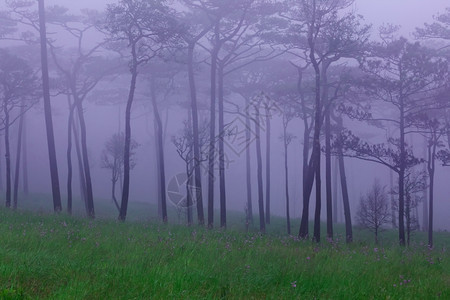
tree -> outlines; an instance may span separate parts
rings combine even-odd
[[[195,9],[195,5],[190,0],[186,0],[187,4],[192,7],[194,5],[193,12],[186,15],[184,21],[186,29],[181,36],[187,45],[188,50],[187,59],[187,64],[191,105],[190,113],[192,114],[193,146],[193,156],[195,161],[200,161],[201,153],[199,142],[199,121],[198,110],[197,91],[194,67],[195,64],[194,59],[195,48],[199,40],[203,38],[212,27],[212,25],[207,22],[199,22],[199,20],[205,19],[198,9]],[[195,168],[194,181],[197,192],[198,190],[197,211],[198,220],[200,225],[204,225],[203,197],[200,163],[194,163]],[[195,18],[197,22],[191,22]]]
[[[192,128],[192,124],[189,120],[184,122],[184,127],[180,134],[172,137],[172,141],[180,158],[184,160],[187,180],[185,181],[186,185],[186,199],[187,217],[188,225],[192,225],[192,206],[194,205],[193,200],[198,201],[200,192],[195,184],[192,188],[192,177],[198,165],[207,160],[207,151],[206,147],[208,144],[208,124],[205,122],[201,123],[199,134],[198,144],[201,156],[196,158],[194,154],[194,136]]]
[[[351,5],[354,1],[329,1],[303,0],[299,2],[287,2],[290,4],[288,12],[284,13],[285,17],[289,22],[284,38],[287,44],[294,50],[301,50],[297,56],[312,65],[314,72],[314,81],[313,131],[312,152],[304,178],[303,195],[303,208],[301,225],[299,231],[299,238],[306,238],[309,233],[309,200],[315,182],[316,201],[314,224],[314,240],[320,241],[321,184],[321,144],[320,139],[324,117],[329,122],[328,107],[331,101],[328,97],[328,91],[327,70],[331,64],[343,58],[354,57],[360,47],[367,39],[369,26],[361,26],[359,17],[351,13],[339,15],[340,11]],[[327,134],[326,138],[327,158],[326,162],[327,186],[327,236],[332,237],[331,161],[330,149],[330,126],[326,126],[325,130]]]
[[[404,221],[405,199],[405,177],[407,169],[421,162],[413,156],[404,138],[413,131],[417,114],[432,109],[437,109],[447,104],[432,101],[430,95],[437,90],[439,86],[447,77],[448,71],[446,62],[433,51],[423,47],[418,43],[409,43],[405,38],[394,38],[395,28],[389,27],[382,29],[381,34],[383,41],[374,45],[369,56],[362,61],[361,67],[367,74],[360,82],[371,101],[371,112],[361,117],[373,124],[389,124],[395,126],[398,130],[397,137],[388,139],[389,147],[381,144],[373,146],[367,144],[358,150],[360,159],[364,157],[368,160],[379,162],[389,167],[398,174],[399,192],[399,210],[398,215],[399,243],[405,246],[405,225]],[[379,114],[381,106],[383,112],[390,111],[389,115],[385,113]]]
[[[357,214],[357,218],[358,222],[362,227],[367,229],[373,232],[375,237],[375,243],[378,244],[378,236],[381,229],[383,225],[388,223],[390,218],[390,214],[388,194],[385,187],[380,184],[379,180],[376,180],[366,195],[361,197]]]
[[[125,138],[123,132],[114,134],[105,142],[104,149],[101,156],[101,167],[107,169],[111,170],[111,177],[112,187],[111,191],[112,199],[119,213],[120,211],[120,206],[118,202],[115,194],[116,188],[116,184],[123,173],[124,161],[124,150]],[[130,169],[134,168],[136,164],[135,155],[135,151],[140,145],[132,138],[130,146]]]
[[[10,142],[10,126],[17,120],[32,106],[38,97],[36,92],[40,87],[37,82],[37,78],[27,62],[11,54],[5,50],[0,50],[0,79],[1,113],[1,125],[4,130],[6,179],[6,207],[11,207],[11,165]],[[15,186],[14,209],[17,207],[17,183]],[[18,183],[17,177],[15,182]],[[16,169],[16,177],[18,173]]]
[[[294,118],[295,114],[288,107],[284,110],[282,119],[283,123],[283,132],[281,138],[283,142],[284,150],[284,158],[285,180],[285,188],[286,210],[286,220],[287,232],[290,236],[291,232],[290,211],[290,206],[289,204],[290,200],[289,193],[289,180],[288,157],[288,148],[290,144],[295,137],[293,134],[288,133],[287,129],[290,122]]]
[[[59,212],[62,210],[60,189],[56,156],[56,151],[54,135],[50,98],[49,73],[48,68],[47,36],[46,27],[44,0],[38,0],[39,10],[39,27],[41,51],[41,68],[43,85],[44,111],[46,127],[49,156],[52,189],[54,210],[55,212]]]
[[[110,35],[110,40],[119,43],[125,43],[130,52],[129,63],[131,78],[125,116],[124,174],[121,210],[119,216],[119,220],[125,221],[127,212],[130,184],[130,162],[131,140],[131,112],[134,99],[138,75],[138,71],[140,67],[158,55],[163,47],[178,33],[178,26],[173,17],[174,13],[167,5],[166,1],[147,0],[149,1],[135,0],[122,0],[117,4],[108,5],[107,11],[106,28]],[[167,208],[163,202],[162,211],[163,222],[167,222]]]
[[[75,50],[60,52],[54,41],[49,41],[50,52],[59,74],[62,87],[62,92],[73,98],[73,103],[69,105],[68,132],[68,147],[67,151],[68,171],[68,179],[67,183],[68,195],[68,210],[71,214],[72,200],[72,164],[71,162],[72,130],[74,118],[74,112],[76,111],[80,127],[82,167],[86,199],[85,197],[86,215],[92,218],[95,218],[94,200],[89,158],[88,155],[87,128],[85,120],[83,104],[90,92],[97,86],[101,79],[112,74],[115,69],[117,69],[117,64],[111,63],[111,61],[99,56],[97,53],[106,43],[102,41],[91,46],[86,47],[86,39],[93,30],[97,34],[96,27],[101,27],[102,23],[101,18],[97,12],[85,10],[81,16],[76,16],[67,14],[67,9],[62,7],[58,7],[57,13],[54,14],[52,23],[63,30],[68,33],[73,42],[77,45]]]

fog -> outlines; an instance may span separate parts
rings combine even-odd
[[[135,202],[158,203],[158,154],[154,110],[152,104],[151,76],[159,76],[171,68],[176,69],[172,89],[165,90],[162,82],[156,95],[163,126],[165,173],[167,206],[175,207],[169,186],[176,176],[186,173],[186,164],[180,157],[172,140],[181,135],[185,122],[189,120],[190,90],[186,61],[176,62],[174,56],[156,63],[150,61],[140,69],[131,116],[132,138],[139,144],[134,154],[135,166],[131,171],[129,200]],[[231,132],[225,139],[225,178],[227,210],[245,212],[247,200],[246,171],[246,148],[250,149],[253,214],[258,215],[258,190],[255,127],[251,129],[252,138],[243,144],[240,130],[245,129],[245,92],[255,97],[263,91],[275,108],[271,114],[270,151],[270,210],[272,215],[285,216],[285,173],[283,139],[283,105],[278,102],[276,93],[260,85],[255,89],[249,85],[244,93],[238,93],[240,71],[226,76],[224,80],[225,97],[224,122]],[[111,199],[111,171],[102,167],[102,152],[108,139],[114,134],[125,131],[125,114],[131,76],[129,70],[129,52],[125,46],[121,51],[122,58],[110,47],[101,48],[96,54],[110,59],[109,63],[94,66],[93,73],[117,65],[110,76],[104,76],[83,102],[94,202],[104,198],[113,207]],[[347,10],[364,16],[364,24],[371,24],[370,41],[380,41],[378,28],[389,23],[402,26],[395,36],[403,36],[413,43],[417,41],[414,32],[425,24],[434,22],[433,16],[444,13],[449,4],[448,0],[425,1],[421,0],[356,0]],[[52,195],[43,103],[40,99],[26,114],[26,132],[28,180],[30,193]],[[351,215],[355,225],[360,198],[367,193],[377,178],[390,190],[390,176],[397,178],[385,165],[355,158],[345,157]],[[304,122],[297,114],[288,125],[288,132],[295,136],[288,148],[290,210],[291,218],[301,219],[303,204],[303,168]],[[66,204],[68,125],[69,112],[67,96],[52,87],[51,99],[59,177],[64,210]],[[211,63],[210,53],[204,50],[212,45],[206,38],[199,41],[195,48],[195,75],[200,124],[209,122]],[[259,68],[274,82],[284,81],[275,88],[296,87],[298,73],[291,63],[300,61],[293,52],[278,45],[273,48],[283,53],[270,60],[248,64],[249,72]],[[450,168],[436,160],[434,207],[434,229],[439,230],[450,230]],[[389,131],[395,135],[399,132],[389,126],[351,119],[344,116],[344,125],[356,135],[372,143],[385,143]],[[24,59],[40,75],[39,44],[11,41],[10,36],[18,37],[17,32],[0,39],[0,47]],[[77,45],[75,39],[49,22],[46,31],[57,49],[57,54],[64,63],[69,65]],[[107,4],[113,4],[118,2],[101,0],[92,1],[46,0],[46,7],[57,5],[67,7],[72,14],[78,14],[81,9],[88,8],[104,12]],[[424,158],[424,137],[418,133],[407,134],[406,141],[418,158]],[[218,158],[215,162],[214,200],[215,218],[219,220],[220,190]],[[263,187],[266,198],[266,124],[261,124],[261,134]],[[208,161],[201,161],[203,201],[206,217],[208,198]],[[85,51],[107,38],[107,34],[91,29],[86,34]],[[337,204],[337,222],[345,223],[340,184],[332,178]],[[73,185],[74,201],[80,201],[80,183],[76,153],[73,149],[74,178]],[[322,200],[321,219],[326,221],[325,155],[322,151]],[[10,127],[11,157],[15,163],[18,130],[18,121]],[[312,92],[314,70],[311,66],[304,71],[305,91]],[[425,46],[449,48],[449,39],[420,40]],[[0,171],[4,195],[5,178],[4,143],[2,131]],[[309,219],[314,217],[316,194],[314,188],[310,196]],[[49,54],[50,78],[57,77],[58,71],[53,58]],[[372,108],[390,116],[390,108],[381,104],[372,104]],[[358,69],[358,64],[355,59],[347,58],[341,64]],[[418,208],[418,225],[423,226],[423,205],[420,201]],[[448,149],[447,136],[442,136],[442,149]],[[425,170],[423,161],[412,168],[418,171]],[[7,1],[1,0],[0,10],[8,10]],[[332,174],[335,175],[336,157],[332,156]],[[33,30],[24,25],[18,25],[19,31]],[[120,202],[121,194],[118,182],[116,195]],[[325,146],[324,133],[321,133],[321,146]],[[371,101],[369,94],[360,96],[367,101]],[[338,70],[329,76],[340,76]],[[172,4],[173,8],[181,10],[179,5]],[[442,59],[448,59],[448,50]],[[425,192],[417,192],[421,197]],[[445,101],[449,102],[448,93]]]

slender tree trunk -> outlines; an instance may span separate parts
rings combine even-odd
[[[327,239],[333,239],[333,210],[332,205],[333,207],[332,190],[332,184],[331,151],[331,117],[330,115],[331,105],[329,105],[325,117],[325,136],[326,142],[325,146],[326,150],[326,192],[327,214]]]
[[[257,167],[258,189],[258,200],[259,208],[260,230],[261,233],[265,233],[266,228],[265,227],[264,203],[263,186],[262,164],[261,141],[260,135],[261,133],[260,122],[260,118],[259,107],[255,105],[255,109],[256,117],[255,115],[256,122],[255,126],[256,136],[256,143],[257,163]]]
[[[349,196],[348,191],[346,175],[344,158],[342,146],[338,147],[338,158],[340,177],[341,183],[341,187],[343,202],[344,216],[345,220],[346,238],[346,243],[351,243],[353,240],[352,226],[350,206]],[[337,118],[338,127],[341,131],[343,128],[343,121],[341,117]]]
[[[334,174],[333,179],[333,198],[332,196],[333,202],[333,221],[334,223],[338,223],[338,161],[337,156],[334,160],[333,171]]]
[[[187,180],[186,189],[187,195],[186,193],[187,201],[187,223],[190,227],[193,223],[193,212],[192,208],[193,204],[192,193],[192,188],[195,184],[195,180],[192,176],[195,170],[195,167],[193,159],[193,141],[189,145],[186,164],[186,170]],[[188,109],[188,128],[193,129],[192,120],[192,109]],[[189,133],[193,136],[193,132]]]
[[[16,160],[14,184],[13,209],[17,209],[18,202],[18,198],[20,169],[20,164],[22,147],[23,131],[24,120],[25,110],[25,105],[22,101],[22,104],[20,114],[20,119],[19,123],[18,136],[16,154]]]
[[[57,164],[55,142],[53,128],[53,124],[50,99],[49,74],[48,69],[47,44],[44,0],[38,0],[39,8],[39,17],[41,56],[41,65],[43,85],[44,106],[44,110],[49,156],[49,162],[50,168],[53,200],[54,212],[61,212],[62,208]]]
[[[428,187],[428,188],[425,188],[423,192],[423,226],[422,228],[424,232],[427,232],[428,230],[428,207],[429,186],[428,184],[424,185]],[[427,159],[427,147],[428,141],[425,137],[424,144],[424,159]],[[424,163],[424,172],[428,172],[426,163],[425,165]]]
[[[315,177],[316,204],[315,207],[314,230],[314,239],[317,243],[320,242],[320,230],[321,198],[321,145],[320,141],[321,123],[322,113],[321,115],[322,106],[320,96],[320,91],[321,79],[320,72],[315,65],[316,71],[316,97],[315,101],[316,105],[315,112],[315,117],[313,149],[313,165]],[[315,179],[311,179],[311,186],[314,180]]]
[[[27,118],[25,114],[23,116],[23,137],[22,148],[23,162],[22,166],[23,178],[23,191],[25,195],[29,195],[28,171],[28,150],[27,143],[28,145],[27,134]],[[1,182],[1,177],[0,180]]]
[[[211,56],[211,88],[210,111],[210,135],[209,146],[208,169],[208,227],[211,228],[214,226],[214,190],[215,174],[214,170],[215,164],[215,146],[216,132],[215,128],[216,118],[216,89],[217,61],[218,49],[217,44],[213,50]],[[218,39],[218,30],[217,25],[215,30],[216,40]]]
[[[289,198],[289,182],[288,161],[288,146],[287,135],[287,131],[286,129],[287,125],[286,123],[284,127],[283,125],[284,148],[284,153],[285,173],[285,187],[286,207],[286,220],[287,232],[289,236],[291,233],[290,215]]]
[[[75,144],[75,148],[77,157],[79,175],[80,187],[80,194],[82,199],[85,206],[85,210],[88,211],[87,201],[86,182],[84,174],[83,167],[82,157],[80,144],[78,130],[74,120],[72,123],[73,135]]]
[[[165,163],[164,159],[163,138],[163,127],[156,100],[156,83],[153,77],[151,83],[151,94],[153,110],[157,125],[157,137],[158,153],[160,181],[161,197],[162,219],[165,224],[168,220],[167,211],[167,205],[165,189]]]
[[[5,147],[5,151],[6,181],[6,207],[9,208],[11,207],[11,164],[10,149],[9,132],[10,120],[8,108],[6,103],[3,104],[3,109],[5,116],[5,124],[4,135]]]
[[[112,198],[115,205],[119,213],[120,213],[120,206],[118,202],[115,194],[117,179],[113,178],[112,181]]]
[[[198,118],[197,95],[195,80],[194,67],[193,60],[195,43],[190,43],[188,50],[188,73],[190,90],[191,106],[192,120],[193,140],[194,160],[193,158],[195,181],[195,194],[197,206],[197,215],[199,224],[202,225],[204,224],[204,217],[201,176],[201,171],[200,167],[201,158],[199,140],[199,122]],[[209,206],[208,208],[208,215],[209,213]]]
[[[219,119],[219,129],[218,127],[219,135],[219,176],[220,206],[220,227],[226,228],[226,196],[225,173],[225,164],[224,141],[225,136],[224,115],[224,68],[223,64],[219,64],[218,71],[218,97]]]
[[[251,131],[251,125],[250,118],[248,114],[248,109],[250,104],[248,99],[249,98],[245,97],[245,101],[247,109],[246,110],[246,167],[246,179],[247,197],[246,214],[247,224],[253,224],[253,218],[252,197],[252,193],[251,172],[251,163],[250,148],[251,134],[250,129]]]
[[[132,50],[133,60],[131,72],[132,77],[131,79],[129,93],[127,101],[125,116],[125,134],[124,157],[124,165],[123,186],[122,199],[121,204],[121,208],[118,219],[121,221],[125,221],[127,213],[128,203],[129,199],[130,179],[130,163],[131,141],[131,112],[136,86],[138,74],[137,69],[137,62],[136,45],[132,44]]]
[[[2,171],[3,167],[1,167],[0,170],[0,191],[4,191],[3,178],[2,174],[3,170]],[[2,157],[2,148],[0,143],[0,157]]]
[[[159,150],[158,152],[159,147],[158,142],[159,144],[159,139],[157,138],[158,134],[158,126],[156,118],[154,118],[154,127],[155,147],[155,159],[157,167],[156,169],[157,189],[157,196],[158,216],[162,221],[163,219],[162,206],[162,198],[161,181],[161,176],[160,169],[161,171],[161,166],[159,158]]]
[[[303,239],[308,238],[309,232],[309,210],[310,196],[312,189],[314,174],[314,170],[312,166],[312,159],[313,155],[311,155],[311,159],[309,162],[308,160],[310,149],[310,140],[311,129],[307,126],[309,126],[308,121],[304,119],[305,130],[303,140],[303,169],[302,175],[303,181],[302,189],[303,195],[303,207],[302,211],[301,224],[299,232],[299,237]]]
[[[87,215],[90,218],[95,218],[95,213],[93,197],[93,191],[89,159],[88,155],[87,142],[87,133],[82,102],[80,99],[75,99],[75,103],[77,110],[79,121],[80,126],[81,146],[81,150],[83,162],[83,167],[86,184],[86,191]]]
[[[397,225],[396,219],[397,219],[396,215],[395,202],[395,198],[393,193],[392,192],[394,188],[394,185],[393,172],[391,169],[389,172],[390,185],[391,197],[391,217],[392,227],[396,229]]]
[[[265,209],[266,217],[266,224],[270,224],[270,219],[271,209],[270,211],[271,202],[270,204],[271,199],[270,195],[271,191],[271,165],[270,167],[271,161],[271,123],[270,108],[268,104],[266,103],[265,111],[266,115],[265,117],[266,125],[266,211]]]
[[[70,216],[72,213],[73,192],[72,189],[73,169],[72,160],[72,128],[75,105],[72,104],[69,97],[68,102],[69,107],[68,130],[68,139],[67,150],[66,155],[68,168],[67,173],[68,171],[67,182],[67,211]]]
[[[320,233],[321,218],[320,220],[321,214],[321,179],[320,158],[320,150],[316,159],[315,183],[316,201],[315,211],[314,226],[314,240],[318,243],[320,242],[321,232]]]
[[[434,202],[434,183],[435,167],[435,163],[437,143],[437,139],[434,132],[433,143],[429,143],[428,150],[428,159],[427,166],[429,178],[429,208],[428,213],[429,211],[428,222],[428,244],[429,248],[433,248],[433,214],[434,206],[433,208]]]
[[[405,246],[405,230],[404,225],[405,205],[404,201],[405,197],[405,179],[406,163],[406,159],[405,128],[404,102],[402,94],[399,102],[400,116],[399,120],[400,124],[399,128],[400,132],[400,152],[399,175],[399,208],[398,217],[399,237],[399,241],[400,245]]]

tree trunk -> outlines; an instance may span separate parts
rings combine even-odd
[[[340,176],[341,184],[341,188],[343,201],[344,215],[345,220],[346,238],[346,243],[351,243],[353,240],[352,226],[349,196],[348,191],[346,175],[344,158],[342,146],[338,146],[338,159]],[[343,130],[343,121],[341,117],[336,118],[339,130]]]
[[[334,175],[333,178],[333,197],[332,195],[333,203],[333,221],[334,223],[338,223],[338,159],[336,158],[334,159],[333,170]]]
[[[326,142],[325,140],[326,156],[326,192],[327,214],[327,239],[333,239],[333,211],[332,207],[333,203],[332,194],[332,183],[331,152],[331,121],[330,110],[332,109],[330,104],[328,104],[328,108],[326,112],[325,119],[325,136]]]
[[[160,181],[161,197],[162,219],[165,224],[168,220],[167,211],[167,205],[165,187],[165,163],[164,159],[163,138],[163,127],[156,100],[156,84],[154,78],[152,78],[151,85],[151,97],[154,114],[156,120],[157,128],[157,138],[158,154],[159,168],[160,166],[159,173]]]
[[[9,113],[6,102],[5,104],[4,102],[3,107],[3,108],[5,116],[5,125],[4,134],[5,148],[5,152],[6,182],[6,207],[9,208],[11,207],[11,162],[10,151],[9,130],[9,118],[10,120]]]
[[[67,211],[70,216],[72,213],[73,193],[72,188],[73,170],[72,161],[72,128],[75,105],[71,104],[70,98],[69,100],[68,98],[69,111],[68,126],[68,139],[67,150],[66,155],[68,168],[67,170],[68,174],[67,179]]]
[[[302,185],[303,205],[301,221],[301,225],[299,231],[299,237],[303,239],[307,238],[309,234],[309,211],[310,195],[312,187],[312,183],[313,182],[309,183],[314,176],[312,166],[312,162],[309,162],[310,142],[310,137],[312,128],[309,124],[306,115],[304,115],[303,120],[304,125],[303,142],[303,151],[302,174]],[[301,69],[299,67],[299,75],[298,86],[299,92],[301,96],[301,100],[302,110],[306,113],[306,108],[305,101],[301,87],[302,78],[303,78]]]
[[[193,212],[192,208],[193,204],[192,193],[192,188],[196,182],[192,176],[194,172],[195,168],[193,157],[193,141],[189,142],[189,146],[186,163],[186,169],[187,181],[186,185],[187,209],[186,214],[187,212],[187,225],[190,226],[193,224]],[[188,109],[188,128],[192,129],[192,114],[191,109]],[[193,138],[193,133],[192,131],[188,134],[192,134]],[[166,118],[167,121],[167,115]]]
[[[163,219],[162,206],[162,194],[163,190],[161,190],[161,172],[160,174],[161,167],[159,157],[159,150],[158,152],[159,147],[158,142],[159,144],[159,139],[157,138],[158,134],[158,126],[156,118],[154,118],[154,127],[155,147],[155,151],[156,171],[157,191],[157,200],[158,212],[158,216],[162,221]]]
[[[245,97],[246,108],[246,166],[246,180],[247,194],[246,217],[246,221],[247,227],[249,224],[253,224],[253,220],[252,197],[252,193],[251,172],[251,163],[250,148],[251,134],[250,129],[251,131],[251,125],[250,118],[248,112],[249,105],[249,101],[247,97]]]
[[[95,213],[93,197],[93,190],[90,170],[90,166],[88,154],[87,143],[87,133],[82,102],[80,99],[75,99],[75,104],[77,108],[78,118],[79,118],[81,142],[81,150],[83,161],[83,167],[86,184],[86,193],[87,213],[88,218],[95,218]]]
[[[266,103],[265,111],[266,115],[266,119],[265,117],[266,123],[266,211],[265,209],[266,217],[266,224],[270,224],[270,218],[271,210],[270,211],[271,202],[270,204],[271,199],[270,195],[271,191],[271,165],[270,167],[271,161],[271,123],[270,108],[268,104]]]
[[[424,189],[423,194],[423,225],[422,230],[425,232],[429,231],[428,230],[428,202],[429,190],[428,192],[429,186],[427,183],[425,186],[428,187]],[[427,157],[427,147],[428,141],[425,137],[424,142],[424,159],[428,158]],[[425,165],[424,163],[424,172],[428,172],[426,163]]]
[[[210,72],[211,79],[210,120],[210,135],[209,146],[208,169],[208,227],[211,228],[214,226],[214,192],[215,174],[214,170],[215,162],[215,146],[216,132],[215,128],[216,118],[216,86],[217,64],[217,57],[219,49],[216,44],[211,54],[211,74]],[[215,31],[216,39],[218,39],[218,30],[217,25]]]
[[[198,115],[197,94],[195,81],[194,66],[194,48],[197,41],[201,38],[202,34],[194,40],[189,42],[188,53],[188,72],[190,92],[191,104],[192,121],[193,129],[193,137],[194,159],[195,190],[197,206],[197,215],[199,224],[202,225],[205,223],[204,218],[203,202],[203,198],[201,171],[200,167],[201,158],[199,142],[199,126]]]
[[[405,197],[405,179],[406,163],[406,159],[405,128],[404,102],[404,101],[402,94],[399,102],[400,116],[399,120],[400,124],[399,128],[400,132],[400,151],[399,174],[399,209],[398,216],[399,238],[399,242],[401,246],[405,246],[405,239],[404,216],[405,210],[404,212],[405,205],[404,201]]]
[[[2,166],[0,169],[0,191],[3,191],[4,190],[3,179],[2,172],[4,171],[2,170],[3,168]],[[2,157],[2,151],[1,142],[0,145],[0,157]]]
[[[433,248],[433,222],[434,188],[434,184],[435,164],[437,144],[437,139],[434,132],[433,143],[429,143],[428,150],[428,159],[427,166],[429,178],[429,208],[428,213],[429,211],[428,222],[428,244],[429,248]]]
[[[25,106],[25,105],[22,101],[22,104],[20,114],[20,119],[19,123],[18,136],[16,154],[16,162],[15,171],[14,186],[13,207],[15,209],[17,209],[18,201],[19,182],[20,170],[20,164],[22,148],[23,128],[24,122]]]
[[[124,163],[123,188],[122,196],[121,207],[118,219],[121,221],[125,221],[127,213],[128,203],[129,199],[130,179],[130,162],[131,140],[131,112],[136,86],[138,74],[137,69],[137,62],[136,45],[132,44],[132,51],[133,59],[131,73],[132,77],[131,79],[129,93],[127,101],[125,116],[125,128]]]
[[[220,208],[220,227],[226,228],[226,196],[225,173],[225,164],[224,141],[225,136],[224,115],[224,68],[223,64],[219,64],[218,71],[218,98],[219,120],[219,126],[218,130],[219,134],[219,176]]]
[[[190,90],[191,106],[192,119],[193,141],[194,158],[193,161],[194,165],[195,187],[195,194],[197,206],[197,215],[199,224],[202,225],[204,224],[204,217],[202,192],[201,175],[201,171],[200,166],[201,158],[199,142],[199,123],[198,118],[197,95],[195,81],[194,68],[193,63],[194,49],[195,43],[190,43],[188,50],[188,73]],[[209,213],[209,207],[208,210]]]
[[[256,136],[256,142],[257,164],[257,169],[258,191],[259,217],[260,221],[260,232],[264,234],[266,229],[265,226],[264,203],[263,186],[262,163],[261,142],[260,133],[261,135],[260,122],[260,118],[259,107],[255,105],[255,109],[256,117],[255,115],[256,122],[255,126]]]
[[[285,187],[286,207],[286,220],[287,232],[289,236],[291,233],[290,217],[289,196],[289,182],[288,161],[288,146],[287,135],[287,131],[286,129],[287,125],[286,124],[283,128],[284,146],[284,153],[285,173]]]
[[[52,190],[54,211],[59,213],[62,209],[57,163],[55,143],[50,98],[49,75],[48,68],[47,45],[45,11],[44,0],[38,0],[39,8],[39,17],[41,56],[41,66],[43,85],[44,110],[49,156],[49,163],[50,169]]]
[[[23,135],[22,148],[23,162],[22,166],[23,180],[23,191],[25,195],[28,195],[29,193],[28,171],[28,150],[27,143],[28,145],[27,134],[27,124],[26,119],[27,121],[26,115],[23,115]],[[1,177],[0,180],[1,182]]]
[[[116,187],[117,179],[113,178],[112,181],[112,198],[115,205],[119,213],[120,213],[120,207],[116,197],[115,192]]]
[[[393,193],[392,192],[394,188],[393,170],[389,170],[390,189],[391,193],[391,217],[392,227],[395,228],[397,227],[396,219],[395,202],[395,198]]]
[[[84,174],[83,167],[82,157],[78,131],[77,127],[74,121],[72,123],[73,135],[75,144],[75,148],[77,157],[79,175],[80,187],[80,194],[82,199],[85,206],[85,210],[88,211],[87,201],[86,182]]]

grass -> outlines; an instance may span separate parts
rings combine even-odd
[[[417,232],[412,247],[402,248],[395,245],[396,232],[385,232],[382,246],[375,247],[362,231],[355,231],[355,243],[348,246],[339,241],[333,243],[323,242],[319,245],[308,241],[300,241],[282,234],[284,223],[282,218],[274,218],[268,234],[263,237],[256,232],[246,233],[242,231],[242,217],[237,213],[230,216],[237,226],[226,231],[205,229],[197,226],[189,227],[174,225],[165,225],[143,219],[125,223],[121,223],[105,218],[93,221],[77,217],[59,216],[23,211],[14,212],[0,208],[0,299],[213,299],[262,299],[388,299],[450,299],[450,258],[447,248],[450,244],[450,235],[446,233],[436,233],[436,247],[432,251],[423,245],[424,236]],[[129,209],[143,210],[139,204]],[[338,227],[339,236],[342,229]]]

